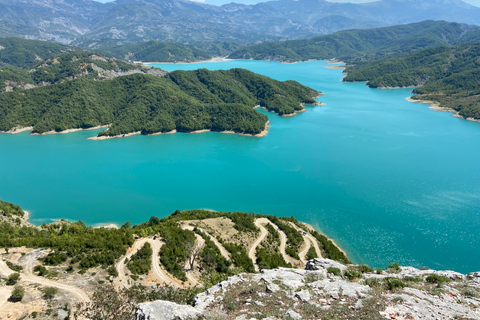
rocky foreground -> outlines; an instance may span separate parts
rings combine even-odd
[[[181,305],[161,300],[137,305],[137,320],[204,319],[233,319],[237,320],[268,319],[446,319],[480,319],[480,272],[465,275],[451,271],[420,270],[412,267],[400,267],[396,264],[389,266],[386,271],[378,270],[374,271],[366,266],[351,265],[346,266],[329,259],[315,259],[309,261],[304,269],[295,269],[279,268],[272,270],[263,270],[257,274],[242,274],[231,277],[196,296],[194,306]]]

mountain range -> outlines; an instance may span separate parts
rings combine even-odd
[[[480,25],[480,8],[465,3],[459,0],[430,0],[424,1],[402,0],[383,0],[365,4],[333,3],[322,0],[278,0],[249,5],[232,3],[221,6],[216,6],[181,0],[119,0],[103,4],[95,1],[87,0],[0,0],[0,35],[5,38],[11,36],[53,41],[95,48],[103,41],[112,40],[120,44],[130,42],[141,42],[156,40],[188,44],[221,42],[252,43],[268,41],[306,38],[352,28],[369,28],[416,22],[429,19]]]

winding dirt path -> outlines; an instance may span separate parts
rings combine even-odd
[[[256,227],[260,229],[260,235],[251,246],[248,252],[248,256],[252,261],[254,265],[256,271],[259,271],[259,268],[256,262],[256,249],[260,243],[264,240],[268,233],[267,229],[263,226],[270,222],[267,218],[258,218],[257,220],[256,218],[254,223]]]
[[[152,268],[149,274],[150,276],[155,278],[161,283],[169,285],[178,288],[184,287],[184,285],[177,279],[171,275],[165,270],[161,268],[160,263],[160,259],[159,254],[161,247],[164,243],[158,238],[156,240],[148,239],[148,242],[151,244],[153,252],[152,257]]]
[[[129,284],[129,279],[126,275],[125,270],[126,266],[125,263],[125,259],[130,257],[143,247],[144,244],[148,242],[152,248],[152,256],[151,258],[152,262],[151,269],[149,272],[150,277],[153,278],[161,283],[176,287],[176,288],[185,287],[177,279],[170,275],[164,270],[160,266],[160,261],[159,254],[161,247],[163,244],[158,237],[154,240],[149,238],[143,238],[135,241],[135,242],[127,251],[126,255],[121,258],[116,264],[115,267],[119,275],[114,279],[114,287],[117,289],[128,288],[132,285]]]
[[[77,287],[56,281],[46,279],[42,277],[36,276],[33,273],[33,267],[36,263],[39,258],[49,251],[46,250],[38,249],[30,252],[21,257],[18,261],[24,268],[24,270],[20,272],[20,283],[33,283],[43,285],[41,286],[53,287],[71,294],[77,298],[75,299],[79,302],[86,303],[90,302],[89,296],[81,289]],[[0,273],[3,276],[8,276],[14,272],[7,266],[5,262],[0,260]]]
[[[0,257],[0,277],[6,278],[12,274],[13,273],[14,273]]]
[[[192,286],[196,286],[200,284],[199,282],[192,273],[194,271],[192,270],[188,270],[186,273],[187,279],[188,279]],[[195,233],[196,240],[195,247],[196,245],[196,250],[200,250],[205,244],[205,239],[199,235],[200,234]],[[189,263],[190,265],[189,261],[187,261],[185,267],[185,269],[188,269],[190,267]]]
[[[26,276],[22,275],[21,282],[31,283],[35,283],[43,285],[49,287],[55,287],[59,289],[72,294],[76,297],[79,302],[86,303],[90,302],[89,296],[80,288],[65,284],[54,281],[48,280],[41,277],[35,276],[29,276],[31,275]]]
[[[217,247],[220,251],[221,255],[228,260],[231,261],[231,257],[230,254],[224,247],[216,238],[206,231],[200,228],[198,228],[201,232],[205,233],[210,239]]]
[[[279,249],[282,256],[286,262],[291,264],[294,266],[298,266],[300,262],[287,254],[286,253],[286,249],[287,237],[285,233],[281,230],[280,230],[278,226],[271,222],[270,220],[266,219],[269,224],[279,233],[280,243],[280,247]]]
[[[318,242],[315,237],[309,233],[304,230],[303,230],[293,223],[289,222],[290,225],[302,234],[304,241],[306,245],[304,247],[299,253],[300,260],[301,260],[304,265],[306,265],[307,261],[306,256],[308,252],[312,245],[314,247],[317,255],[317,257],[321,258],[322,256],[321,251],[319,247]]]

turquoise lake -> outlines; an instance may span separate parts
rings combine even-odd
[[[163,217],[176,210],[199,208],[227,211],[244,211],[295,217],[300,220],[311,223],[338,243],[354,262],[380,267],[396,261],[404,265],[423,266],[467,272],[480,271],[480,123],[453,118],[450,113],[435,112],[423,104],[409,103],[405,99],[411,95],[409,89],[380,90],[367,88],[363,83],[342,83],[341,70],[324,69],[324,61],[290,64],[259,61],[229,61],[229,62],[182,65],[156,65],[167,70],[204,68],[213,69],[241,67],[281,80],[293,79],[326,93],[320,99],[326,106],[308,107],[308,111],[293,117],[284,118],[268,113],[271,129],[266,137],[258,138],[216,133],[159,135],[146,137],[138,135],[122,139],[99,141],[85,140],[99,131],[91,131],[43,136],[31,136],[26,132],[14,135],[0,134],[0,196],[2,200],[13,202],[30,211],[35,225],[61,218],[83,221],[91,225],[109,222],[122,223],[128,220],[134,223],[146,222],[152,215]]]

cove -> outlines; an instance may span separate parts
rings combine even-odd
[[[291,216],[314,225],[338,243],[355,263],[366,263],[373,267],[383,267],[397,260],[402,265],[424,266],[467,272],[480,270],[480,189],[478,165],[480,158],[480,124],[451,117],[451,114],[432,111],[425,105],[406,102],[410,89],[381,90],[368,88],[362,83],[341,83],[341,70],[324,69],[324,61],[292,64],[258,61],[230,61],[218,63],[200,63],[184,65],[165,64],[157,66],[167,70],[206,68],[214,70],[241,67],[281,80],[292,79],[326,93],[320,99],[326,106],[308,107],[308,111],[286,119],[267,112],[271,127],[267,136],[258,138],[216,133],[159,135],[146,137],[138,135],[122,139],[99,141],[85,140],[99,131],[85,131],[61,135],[31,136],[26,132],[16,135],[0,134],[0,198],[16,203],[32,213],[32,223],[39,224],[62,218],[82,221],[91,225],[108,222],[143,222],[153,215],[163,217],[178,209],[204,208],[222,211],[252,211],[283,216]]]

